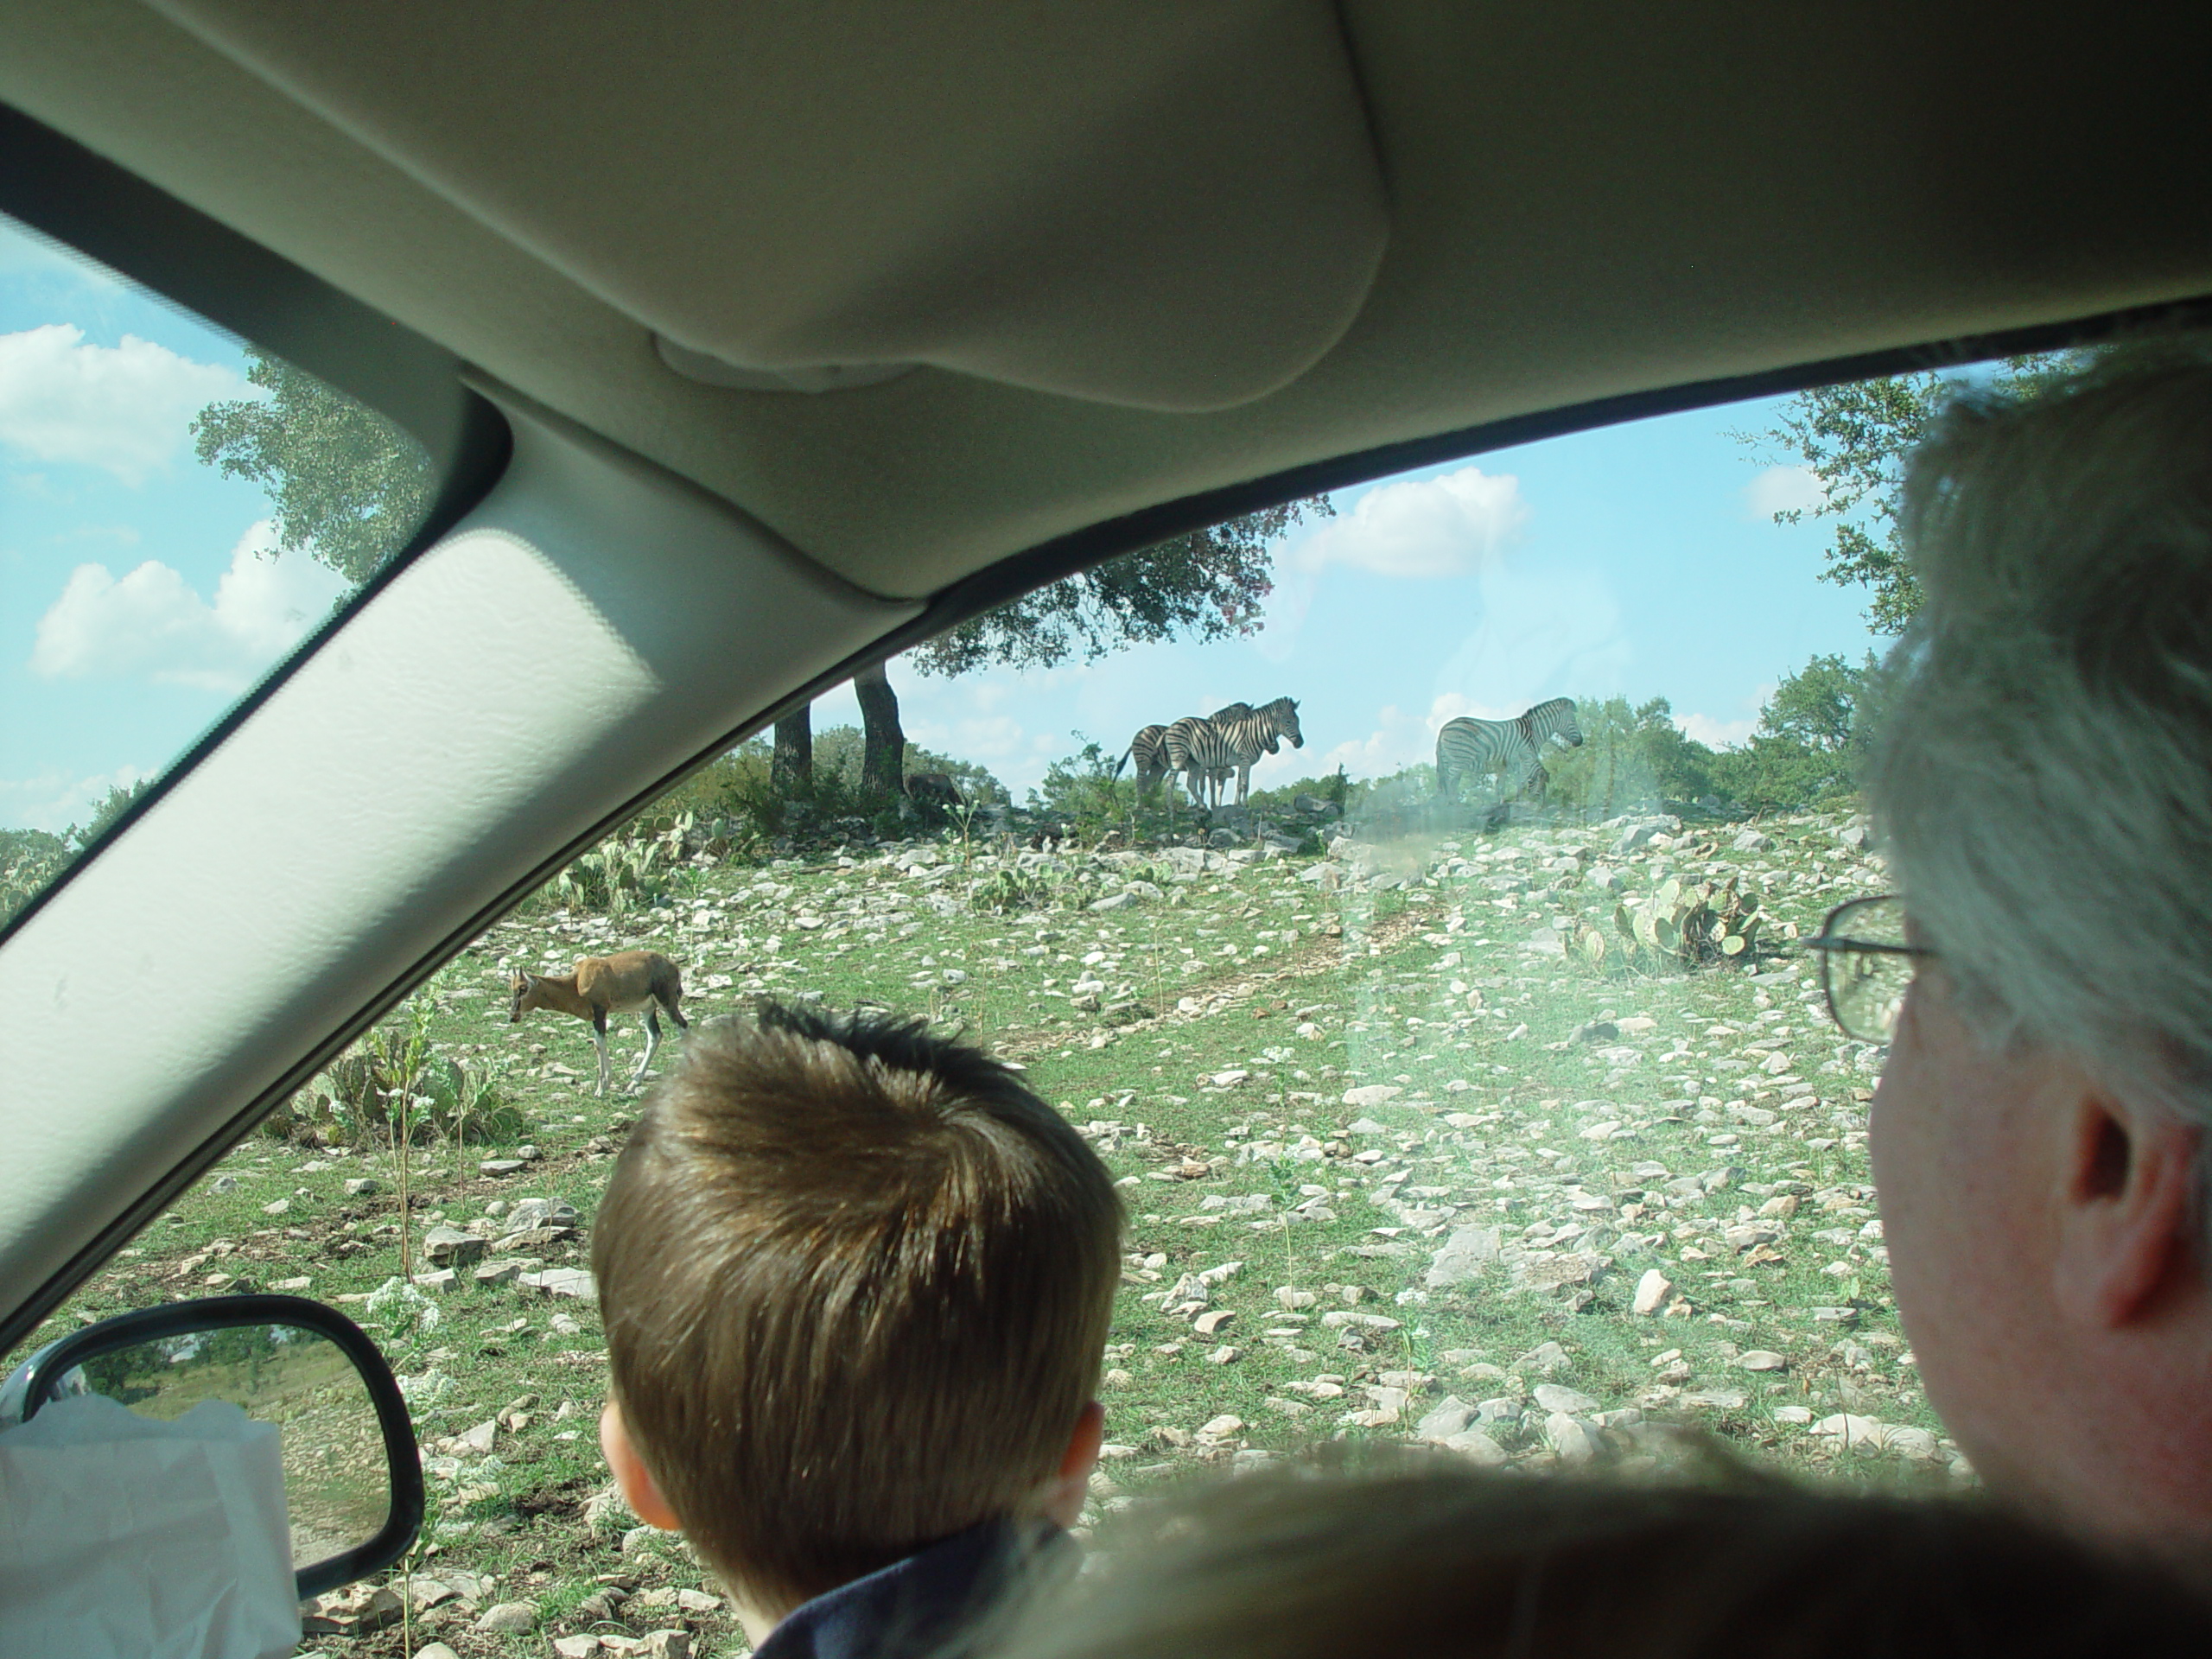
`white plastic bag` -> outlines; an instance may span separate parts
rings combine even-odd
[[[172,1423],[147,1419],[105,1397],[86,1395],[49,1404],[29,1422],[0,1433],[0,1659],[282,1659],[296,1649],[302,1629],[290,1550],[278,1430],[225,1402],[207,1401]]]

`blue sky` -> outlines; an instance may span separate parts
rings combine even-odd
[[[1304,526],[1277,550],[1277,585],[1257,635],[1206,645],[1154,645],[1052,671],[934,679],[892,665],[911,738],[989,767],[1020,794],[1084,736],[1120,749],[1139,726],[1243,700],[1299,697],[1308,745],[1257,768],[1257,785],[1346,767],[1354,776],[1386,772],[1432,754],[1435,728],[1452,714],[1508,715],[1552,695],[1668,696],[1685,729],[1710,742],[1740,741],[1774,682],[1816,652],[1865,651],[1864,595],[1818,582],[1823,531],[1774,525],[1771,510],[1810,499],[1805,474],[1759,462],[1728,433],[1770,424],[1767,404],[1707,410],[1503,450],[1339,493],[1338,518]],[[207,401],[248,394],[234,342],[0,222],[0,825],[61,829],[107,791],[164,766],[329,609],[341,584],[304,556],[275,556],[259,490],[221,479],[192,456],[187,425]],[[817,704],[817,728],[859,719],[849,689]]]
[[[1436,729],[1452,715],[1506,717],[1551,696],[1667,697],[1684,729],[1714,745],[1742,741],[1776,681],[1820,652],[1857,655],[1883,643],[1865,626],[1865,594],[1820,582],[1825,528],[1776,525],[1772,512],[1813,500],[1812,480],[1797,468],[1764,466],[1729,433],[1770,426],[1775,402],[1711,409],[1506,449],[1338,493],[1337,518],[1306,525],[1281,545],[1265,629],[1247,640],[1137,648],[1090,664],[1023,674],[999,671],[939,681],[892,665],[910,737],[949,753],[984,762],[1020,793],[1083,734],[1120,750],[1141,725],[1286,694],[1299,699],[1306,748],[1262,760],[1255,787],[1335,770],[1374,776],[1433,756]],[[858,720],[849,690],[817,704],[816,725]]]

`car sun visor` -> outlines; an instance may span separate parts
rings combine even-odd
[[[1108,0],[1072,6],[697,6],[670,0],[456,6],[406,0],[331,14],[278,0],[153,0],[175,22],[654,332],[671,371],[718,384],[816,391],[879,383],[899,365],[925,365],[1093,401],[1179,412],[1226,409],[1294,380],[1337,342],[1363,303],[1382,258],[1389,219],[1382,172],[1338,19],[1326,0],[1222,0],[1203,6]]]

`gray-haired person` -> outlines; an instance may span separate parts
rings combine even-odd
[[[2024,402],[1965,394],[1909,462],[1902,523],[1924,605],[1894,655],[1867,795],[1900,894],[1842,906],[1819,939],[1833,1012],[1851,1034],[1891,1045],[1870,1135],[1895,1292],[1931,1401],[1994,1492],[2083,1531],[2157,1549],[2201,1573],[2212,1567],[2212,1299],[2205,1200],[2212,1122],[2212,353],[2172,346],[2133,348]]]

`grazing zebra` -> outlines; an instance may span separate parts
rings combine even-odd
[[[1136,733],[1128,749],[1117,762],[1112,777],[1118,779],[1124,766],[1134,759],[1136,766],[1135,782],[1140,800],[1158,783],[1170,777],[1173,770],[1168,763],[1166,747],[1166,727],[1151,723]]]
[[[1535,781],[1540,801],[1549,778],[1541,762],[1541,748],[1550,741],[1567,747],[1578,747],[1585,741],[1577,723],[1575,705],[1570,698],[1556,698],[1536,705],[1512,721],[1484,721],[1462,716],[1448,721],[1439,733],[1436,749],[1437,794],[1455,797],[1461,779],[1496,775],[1499,780],[1498,804],[1502,805]]]
[[[1201,777],[1211,786],[1211,803],[1217,805],[1231,769],[1237,774],[1237,803],[1248,798],[1250,769],[1262,753],[1278,753],[1281,738],[1288,737],[1294,747],[1304,747],[1294,701],[1286,696],[1256,709],[1246,703],[1233,703],[1207,717],[1185,717],[1169,728],[1166,741],[1169,766],[1186,775],[1194,802],[1198,799]]]

